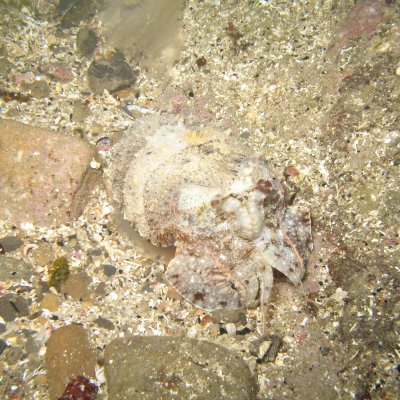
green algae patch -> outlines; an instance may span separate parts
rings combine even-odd
[[[68,278],[70,273],[68,261],[64,256],[56,259],[53,263],[51,267],[49,267],[49,276],[50,274],[49,285],[50,287],[54,287],[60,293],[61,286]]]

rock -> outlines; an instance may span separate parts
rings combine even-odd
[[[48,83],[43,80],[38,80],[40,81],[36,81],[28,83],[22,85],[24,91],[30,92],[30,95],[35,98],[40,99],[48,97],[50,93],[50,89]]]
[[[94,0],[62,0],[59,5],[59,9],[63,14],[61,21],[61,28],[68,28],[78,26],[81,21],[86,21],[90,19],[95,13],[97,9],[97,2]]]
[[[8,346],[6,342],[1,339],[0,340],[0,356]]]
[[[240,322],[242,325],[246,325],[247,321],[245,313],[241,311],[237,310],[221,309],[217,309],[212,312],[211,317],[213,322],[216,323],[236,323]]]
[[[178,337],[146,337],[135,336],[115,339],[105,349],[105,371],[108,384],[109,397],[116,400],[139,398],[143,400],[170,399],[187,399],[191,398],[212,400],[221,399],[255,399],[256,389],[255,381],[243,360],[235,354],[220,346],[208,342]]]
[[[82,326],[76,325],[68,325],[54,331],[48,340],[46,352],[46,360],[47,374],[49,389],[49,396],[50,400],[58,399],[63,392],[70,380],[81,375],[94,378],[95,374],[96,357],[94,352],[90,345],[86,331]]]
[[[3,282],[9,280],[15,281],[16,282],[22,280],[29,281],[32,274],[32,269],[30,265],[24,261],[4,256],[0,256],[0,281]]]
[[[6,75],[10,73],[11,70],[15,67],[13,63],[12,63],[5,57],[0,57],[0,75],[6,76]]]
[[[274,362],[276,358],[280,348],[282,344],[282,338],[276,335],[265,335],[251,342],[249,348],[250,353],[257,357],[257,362],[261,363],[262,362]]]
[[[39,242],[38,247],[32,250],[32,256],[38,265],[43,267],[49,264],[54,261],[55,257],[55,254],[53,250],[51,245],[47,242]]]
[[[14,320],[18,317],[27,316],[29,313],[29,309],[27,300],[23,296],[14,294],[6,294],[0,298],[0,316],[5,320],[3,321],[9,322]]]
[[[92,280],[87,274],[86,272],[79,272],[70,275],[66,281],[66,282],[61,285],[61,293],[71,296],[74,300],[84,300],[89,298],[90,294],[89,285],[91,284]]]
[[[56,62],[52,63],[48,63],[43,65],[43,69],[46,74],[55,80],[63,82],[70,81],[74,78],[74,75],[70,67],[66,64],[64,64],[59,62]]]
[[[51,226],[68,223],[80,214],[87,201],[98,174],[89,168],[89,164],[95,154],[95,150],[83,140],[48,130],[27,125],[15,121],[2,119],[0,123],[0,167],[2,172],[0,176],[0,186],[2,195],[0,199],[0,218],[14,224],[19,224],[29,222],[43,226]]]
[[[16,250],[22,246],[23,242],[22,240],[15,236],[8,236],[0,239],[0,249],[5,252],[3,253],[11,252],[15,250]]]
[[[61,302],[57,295],[53,293],[46,293],[43,298],[41,304],[41,308],[47,309],[51,312],[55,312],[58,308],[60,306]]]
[[[117,58],[114,58],[110,60],[96,60],[91,63],[88,70],[88,85],[95,94],[102,94],[105,89],[109,92],[112,92],[130,85],[136,81],[138,75],[137,71],[135,71],[125,62]]]
[[[94,31],[86,27],[84,27],[79,30],[77,37],[77,47],[81,54],[85,56],[90,56],[94,51],[98,43],[98,39],[97,36]]]
[[[90,109],[87,105],[80,101],[75,101],[74,104],[72,115],[72,119],[73,121],[78,123],[82,123],[89,117],[90,113]]]
[[[99,327],[104,328],[108,330],[114,330],[115,328],[114,324],[109,320],[100,316],[95,321],[95,322]]]
[[[102,266],[104,274],[109,277],[114,275],[116,273],[117,269],[112,265],[107,264],[103,264]]]

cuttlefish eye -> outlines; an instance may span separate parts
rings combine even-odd
[[[259,180],[258,180],[256,184],[255,189],[265,194],[266,195],[270,194],[272,191],[272,182],[261,179]]]

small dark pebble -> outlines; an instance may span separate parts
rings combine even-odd
[[[220,326],[219,331],[220,335],[227,334],[227,330],[225,328],[221,327]]]
[[[23,242],[22,240],[15,236],[8,236],[0,239],[0,253],[4,253],[11,252],[16,250],[20,247],[22,246]]]
[[[3,321],[9,322],[15,320],[17,317],[26,316],[29,314],[29,309],[27,300],[22,296],[11,294],[6,294],[0,298],[0,316],[5,320]]]
[[[86,27],[84,27],[79,30],[77,37],[77,47],[82,54],[82,55],[86,56],[90,56],[94,51],[97,46],[98,42],[98,39],[96,33],[92,30]]]
[[[239,335],[246,335],[252,332],[252,330],[250,328],[246,327],[242,328],[244,329],[238,330],[237,329],[236,334]]]
[[[0,323],[0,333],[2,333],[6,331],[6,324],[2,323]]]
[[[206,65],[207,63],[207,59],[206,61],[205,57],[201,57],[196,60],[196,65],[200,68]]]
[[[109,320],[100,316],[95,321],[95,322],[99,327],[104,328],[108,330],[114,330],[115,328],[114,324]]]
[[[101,256],[102,252],[101,249],[91,249],[88,251],[88,255],[92,257],[97,257]]]
[[[0,340],[0,356],[8,346],[6,342],[1,339]]]
[[[273,334],[264,336],[251,342],[249,348],[250,353],[257,357],[256,363],[270,362],[274,362],[282,344],[282,339],[278,336]],[[270,346],[264,355],[260,355],[260,348],[262,344],[267,341],[271,342]]]
[[[329,347],[321,347],[320,350],[321,355],[325,356],[329,354],[331,350]]]
[[[107,264],[103,264],[102,266],[104,274],[109,277],[114,275],[116,273],[117,269],[113,265]]]

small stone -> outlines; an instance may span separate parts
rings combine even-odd
[[[80,139],[49,130],[32,126],[9,120],[0,119],[0,166],[1,170],[0,179],[1,194],[0,199],[0,219],[13,224],[30,223],[41,226],[57,226],[70,223],[73,219],[79,216],[90,197],[93,188],[99,177],[99,173],[89,169],[89,163],[95,154],[95,148]]]
[[[97,46],[98,42],[98,38],[95,32],[87,27],[84,27],[79,30],[77,37],[77,47],[81,54],[85,56],[90,56],[94,51]]]
[[[55,80],[59,81],[64,82],[70,81],[74,79],[74,75],[72,71],[68,65],[61,63],[57,62],[53,63],[48,63],[42,66],[44,71],[47,75]]]
[[[106,276],[110,277],[114,275],[116,273],[117,269],[113,265],[107,264],[102,264],[103,272]]]
[[[87,333],[83,327],[79,325],[68,325],[54,331],[51,335],[47,343],[46,354],[46,363],[50,400],[56,400],[61,396],[70,380],[81,375],[91,378],[95,377],[96,356],[89,342]]]
[[[109,93],[128,86],[134,83],[137,79],[138,73],[131,68],[126,62],[114,58],[110,60],[97,60],[92,62],[88,70],[88,82],[89,86],[94,93],[101,95],[106,89]]]
[[[218,309],[213,311],[211,315],[213,322],[218,323],[224,324],[227,323],[239,323],[243,325],[246,325],[247,321],[245,313],[241,311],[237,310],[222,309]]]
[[[89,21],[95,13],[97,9],[97,2],[94,0],[65,0],[60,2],[59,9],[63,15],[61,19],[61,28],[69,28],[77,26],[83,21]]]
[[[78,123],[82,123],[87,119],[90,114],[90,110],[88,106],[80,101],[75,101],[74,104],[72,115],[72,119],[73,121]]]
[[[23,242],[22,240],[15,236],[8,236],[0,239],[0,247],[3,249],[4,253],[11,252],[16,250],[22,246]]]
[[[8,364],[11,365],[15,365],[17,362],[26,358],[26,353],[24,353],[23,349],[19,347],[13,346],[9,348],[5,354],[6,359]]]
[[[50,89],[48,83],[43,80],[39,80],[22,85],[24,91],[30,92],[30,95],[35,98],[40,99],[41,99],[49,97],[50,93]]]
[[[138,398],[142,400],[171,399],[204,399],[215,400],[220,399],[251,400],[255,399],[257,388],[255,381],[248,368],[241,357],[218,345],[208,342],[185,338],[156,336],[150,337],[133,336],[122,339],[118,338],[110,342],[106,347],[104,358],[105,362],[105,370],[108,386],[108,395],[110,399],[117,400]]]
[[[61,302],[56,294],[52,293],[46,293],[43,298],[41,304],[41,308],[49,310],[52,313],[56,311],[57,311],[58,307],[60,306]]]
[[[0,356],[8,346],[6,342],[1,339],[0,340]]]
[[[3,282],[10,280],[16,282],[22,280],[29,281],[32,275],[32,267],[27,263],[21,260],[19,260],[9,257],[4,256],[0,256],[0,281]]]
[[[274,362],[276,358],[280,348],[282,344],[282,338],[276,335],[265,335],[251,342],[249,348],[250,353],[257,357],[259,362]]]
[[[14,320],[18,317],[27,316],[29,313],[29,309],[27,300],[22,296],[14,294],[6,294],[0,298],[0,316],[5,320],[3,321],[9,322]]]
[[[228,335],[235,335],[236,333],[236,329],[237,331],[236,327],[234,323],[227,323],[225,326],[226,331]]]
[[[2,333],[6,331],[6,324],[2,323],[0,323],[0,333]]]
[[[51,245],[49,243],[45,242],[39,242],[38,247],[32,250],[32,256],[38,265],[43,267],[48,265],[52,262],[54,261],[55,255]]]
[[[71,296],[74,300],[85,300],[89,298],[91,293],[89,287],[92,281],[92,279],[88,276],[86,272],[79,272],[70,275],[64,284],[61,285],[61,293]]]
[[[114,324],[109,320],[100,316],[95,321],[95,322],[99,327],[104,328],[108,330],[114,330],[115,328]]]

